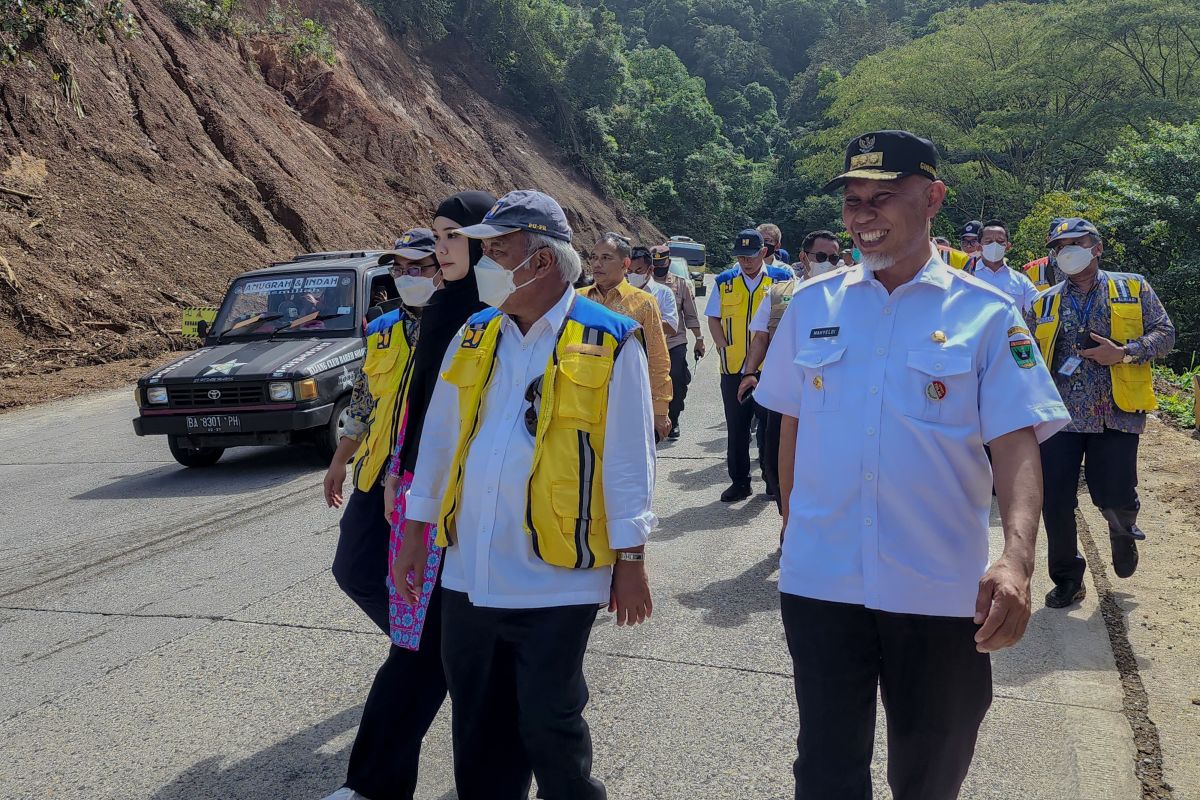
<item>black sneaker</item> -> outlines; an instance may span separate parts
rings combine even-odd
[[[749,498],[752,494],[752,490],[749,484],[734,483],[721,494],[720,499],[723,502],[733,502]]]
[[[680,437],[680,433],[678,425],[674,425],[668,435],[668,440],[673,441],[677,441]]]
[[[1112,555],[1112,565],[1117,576],[1121,578],[1127,578],[1133,575],[1138,565],[1139,558],[1135,535],[1131,534],[1109,535]]]
[[[1045,605],[1049,608],[1065,608],[1080,602],[1086,597],[1086,589],[1080,582],[1068,581],[1055,586],[1045,597]]]

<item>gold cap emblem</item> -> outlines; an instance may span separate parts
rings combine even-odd
[[[874,135],[861,137],[858,141],[859,150],[862,153],[870,152],[874,148],[876,139]]]

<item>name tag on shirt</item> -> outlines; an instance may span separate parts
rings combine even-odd
[[[825,338],[832,338],[838,336],[840,330],[840,326],[834,326],[830,327],[824,327],[811,329],[810,334],[810,339]]]
[[[1082,363],[1082,359],[1077,356],[1072,356],[1065,360],[1058,370],[1059,374],[1066,376],[1072,376],[1077,370]]]

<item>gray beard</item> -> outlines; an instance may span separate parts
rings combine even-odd
[[[875,255],[862,254],[861,263],[865,270],[872,273],[885,270],[891,268],[895,263],[895,258],[891,256]]]

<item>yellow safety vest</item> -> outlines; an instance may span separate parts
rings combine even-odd
[[[965,269],[971,263],[973,259],[971,255],[963,251],[948,247],[938,244],[937,248],[942,259],[951,267],[955,269]]]
[[[1144,332],[1142,309],[1140,299],[1142,284],[1139,276],[1127,274],[1107,274],[1107,281],[1111,323],[1110,338],[1122,345],[1140,337]],[[1158,407],[1153,388],[1152,372],[1149,364],[1132,364],[1118,363],[1110,366],[1114,403],[1122,410],[1129,412],[1149,412]],[[1036,322],[1035,335],[1045,363],[1052,369],[1052,358],[1061,319],[1060,310],[1065,283],[1060,283],[1039,296],[1033,305]]]
[[[728,346],[720,350],[722,374],[739,374],[746,358],[750,336],[749,324],[760,303],[774,282],[794,279],[790,270],[763,266],[761,279],[753,292],[749,290],[739,268],[735,266],[719,274],[715,281],[715,289],[720,295],[722,328]]]
[[[617,353],[639,328],[637,323],[581,296],[572,301],[543,376],[531,471],[527,482],[525,528],[535,554],[546,563],[563,568],[584,569],[611,566],[617,557],[608,540],[602,475],[609,386]],[[456,521],[461,502],[466,459],[480,426],[479,412],[492,378],[502,316],[496,309],[487,309],[469,318],[460,343],[443,378],[458,389],[460,428],[446,494],[443,499],[437,543],[444,548],[457,540]]]
[[[413,366],[412,357],[413,348],[405,325],[411,325],[411,319],[398,308],[370,322],[367,331],[367,347],[363,367],[370,393],[373,399],[373,407],[368,419],[368,428],[354,456],[354,484],[360,491],[370,491],[380,477],[382,471],[394,449],[401,423]]]
[[[1053,271],[1050,266],[1048,257],[1042,257],[1024,265],[1022,269],[1038,291],[1042,292],[1049,288],[1053,283]]]

